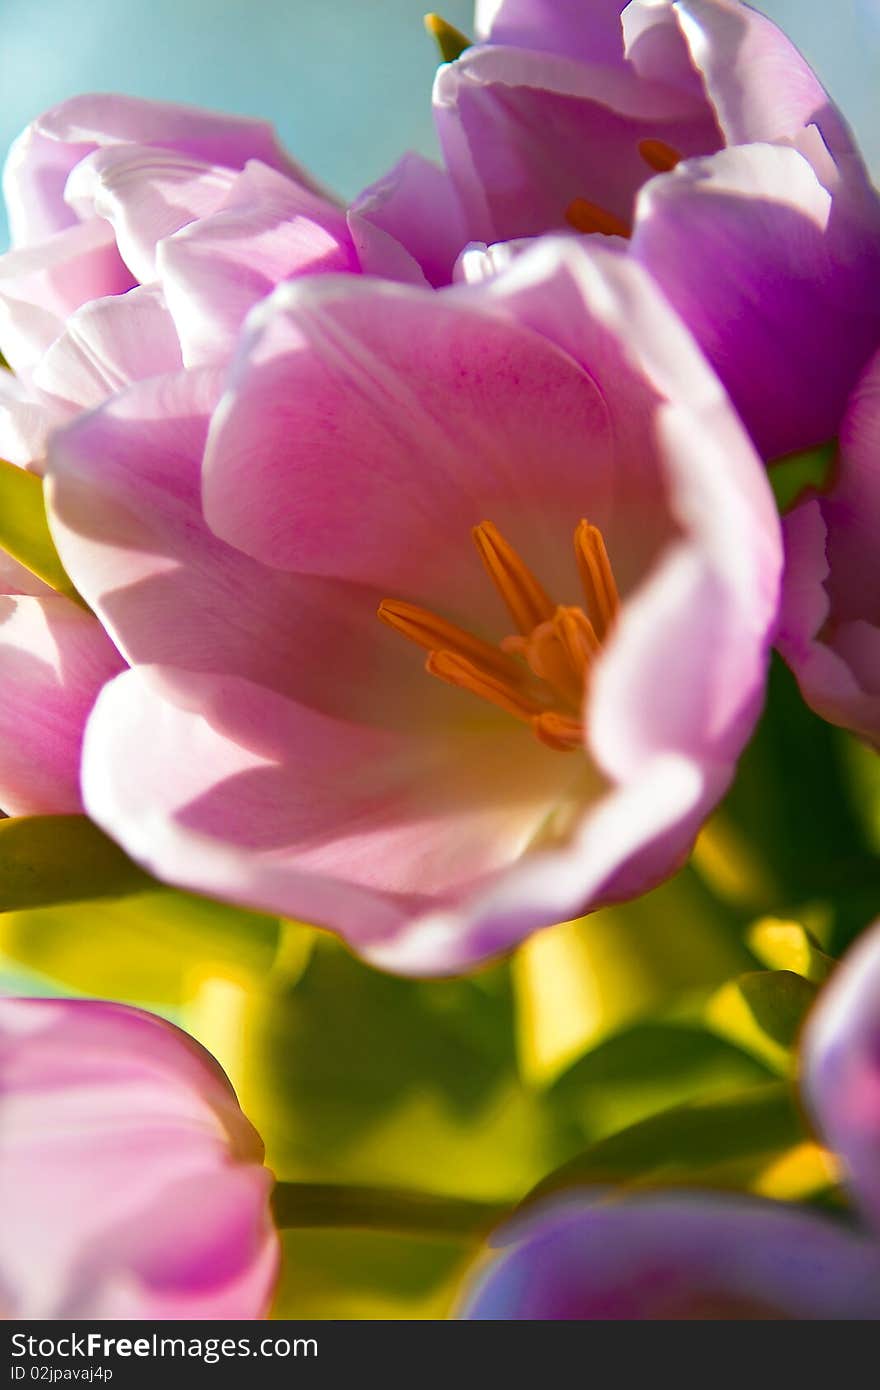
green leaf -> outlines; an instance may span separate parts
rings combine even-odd
[[[766,917],[752,924],[747,933],[748,944],[756,956],[772,970],[792,972],[815,984],[820,984],[829,976],[836,962],[823,951],[813,935],[799,922]]]
[[[317,933],[309,959],[291,981],[282,968],[253,983],[243,998],[235,1034],[219,1044],[195,1011],[184,1013],[183,1024],[213,1050],[235,1084],[244,1109],[265,1140],[268,1163],[280,1180],[414,1189],[446,1197],[495,1202],[516,1201],[544,1171],[560,1162],[580,1141],[567,1116],[558,1114],[520,1079],[515,1053],[512,1004],[507,966],[502,965],[470,978],[426,982],[398,979],[365,966],[325,933]]]
[[[816,986],[802,976],[787,970],[751,972],[725,984],[710,1000],[706,1010],[706,1022],[720,1035],[762,1060],[775,1071],[785,1075],[792,1069],[792,1054],[803,1019],[816,995]]]
[[[880,759],[874,749],[842,731],[838,731],[841,759],[846,772],[854,811],[863,829],[864,836],[872,853],[880,858]]]
[[[0,459],[0,546],[32,573],[56,591],[78,599],[75,589],[62,565],[49,530],[46,514],[42,480],[37,476]]]
[[[791,509],[807,489],[824,490],[830,481],[832,467],[837,453],[838,443],[835,439],[812,449],[790,455],[770,463],[768,474],[779,511],[783,513]]]
[[[143,891],[153,881],[84,815],[66,815],[11,818],[0,821],[0,913],[23,908]]]
[[[276,919],[147,883],[149,889],[123,898],[106,898],[21,910],[0,915],[0,947],[7,958],[68,990],[153,1007],[172,1014],[184,1004],[197,1011],[205,1044],[215,1051],[217,1035],[235,1028],[236,989],[250,976],[263,977],[278,958],[279,924]]]
[[[777,1081],[719,1099],[682,1105],[658,1114],[598,1142],[542,1180],[525,1199],[524,1206],[555,1192],[583,1185],[683,1182],[695,1185],[722,1180],[725,1174],[738,1186],[742,1176],[736,1161],[761,1159],[800,1143],[806,1138],[803,1122],[792,1088]]]
[[[338,1229],[296,1229],[283,1232],[284,1266],[274,1316],[446,1317],[452,1309],[464,1268],[477,1256],[486,1222],[518,1200],[540,1176],[575,1151],[582,1141],[563,1108],[558,1112],[522,1081],[517,1064],[508,966],[501,963],[469,978],[429,981],[397,979],[365,966],[326,933],[316,933],[307,962],[294,961],[294,979],[288,978],[284,961],[247,989],[234,1031],[220,1047],[202,1025],[198,1009],[182,1011],[181,1022],[211,1048],[232,1078],[243,1108],[264,1138],[268,1164],[281,1181],[278,1199],[299,1205],[298,1222],[313,1204],[316,1220],[328,1220],[326,1201],[333,1203],[332,1219],[352,1223]],[[377,1221],[406,1229],[376,1230]]]
[[[636,901],[594,913],[587,918],[549,928],[526,941],[513,958],[512,973],[517,1011],[517,1044],[523,1077],[536,1087],[550,1083],[578,1058],[637,1020],[664,1014],[693,995],[702,1001],[724,981],[749,965],[738,924],[724,904],[714,900],[689,866],[664,885]]]
[[[443,62],[453,62],[467,49],[471,46],[472,41],[466,37],[463,33],[436,14],[430,13],[424,17],[425,27],[429,35],[435,40]]]
[[[769,1081],[766,1065],[700,1025],[675,1021],[643,1021],[603,1041],[560,1076],[546,1096],[554,1109],[569,1116],[581,1135],[580,1149],[671,1108],[712,1095],[735,1093]]]
[[[480,1248],[475,1242],[368,1230],[300,1229],[282,1231],[282,1273],[270,1317],[277,1320],[295,1318],[383,1320],[414,1319],[444,1320],[453,1315],[464,1275],[477,1257]]]

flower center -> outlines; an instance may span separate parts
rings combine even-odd
[[[615,235],[628,239],[632,236],[632,226],[617,215],[584,197],[576,197],[568,206],[564,214],[566,223],[575,230],[585,234],[600,233],[606,235]],[[682,155],[673,147],[660,139],[644,139],[639,142],[638,151],[644,162],[657,173],[670,172],[681,161]]]
[[[591,665],[614,620],[619,606],[618,593],[601,530],[582,519],[574,532],[574,551],[585,599],[585,607],[557,605],[493,523],[486,520],[473,529],[473,538],[488,575],[508,610],[517,631],[495,646],[421,607],[397,599],[384,599],[378,607],[378,618],[429,653],[424,667],[430,675],[476,696],[528,724],[539,741],[557,751],[571,751],[583,745],[584,734],[582,712]]]

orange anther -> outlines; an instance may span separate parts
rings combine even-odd
[[[446,651],[436,651],[430,653],[426,663],[427,672],[447,683],[477,696],[523,721],[530,722],[535,715],[541,711],[540,703],[524,695],[511,683],[489,671],[483,670],[457,653]]]
[[[456,653],[479,665],[487,667],[503,677],[515,677],[518,664],[501,650],[425,609],[405,601],[384,599],[378,607],[377,614],[379,618],[408,639],[428,651],[443,650]]]
[[[448,684],[473,695],[529,725],[537,740],[556,751],[571,751],[584,745],[583,709],[590,670],[619,606],[618,593],[601,531],[582,519],[574,535],[575,551],[590,617],[579,606],[556,606],[527,566],[494,524],[486,520],[473,530],[474,540],[487,571],[519,631],[496,646],[417,605],[401,600],[384,599],[378,607],[379,618],[419,647],[428,650],[425,671]]]
[[[590,619],[600,641],[605,637],[619,607],[618,593],[601,530],[582,519],[574,534],[575,553]]]
[[[660,139],[644,139],[638,143],[639,153],[644,161],[656,172],[660,173],[672,171],[683,158],[680,152],[670,145]]]
[[[582,197],[576,197],[568,206],[565,213],[565,221],[575,230],[586,234],[597,233],[609,236],[618,236],[629,239],[632,234],[631,226],[613,213]]]
[[[472,534],[483,563],[520,633],[528,636],[536,625],[552,616],[554,605],[538,581],[513,548],[504,538],[492,522],[486,521],[475,527]]]

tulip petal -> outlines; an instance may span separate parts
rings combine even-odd
[[[157,246],[158,274],[180,335],[186,366],[229,361],[239,331],[248,311],[282,281],[300,274],[353,271],[359,268],[342,211],[333,204],[255,160],[231,184],[228,195],[215,213],[200,217]]]
[[[579,0],[477,0],[475,16],[476,32],[479,38],[494,43],[550,52],[611,65],[622,61],[623,49],[620,15],[628,0],[595,0],[587,7]]]
[[[419,155],[411,152],[404,155],[389,173],[361,193],[348,212],[349,223],[363,272],[405,282],[420,283],[423,278],[436,287],[450,282],[455,261],[468,239],[463,214],[453,185],[447,173]]]
[[[65,189],[65,198],[84,220],[96,217],[108,220],[113,228],[120,254],[136,280],[144,284],[156,280],[156,246],[159,241],[196,219],[214,213],[224,200],[234,180],[234,172],[190,157],[177,150],[167,151],[130,145],[98,149],[74,167]]]
[[[672,173],[651,181],[639,196],[631,253],[654,275],[721,377],[763,456],[771,459],[824,442],[835,434],[851,387],[880,336],[880,255],[872,241],[852,249],[842,243],[843,232],[829,197],[808,164],[795,150],[754,144],[681,165]]]
[[[75,165],[96,148],[108,146],[145,145],[177,150],[196,159],[237,170],[253,157],[295,178],[308,182],[308,177],[284,152],[272,127],[267,122],[175,104],[101,93],[79,95],[49,110],[32,123],[13,145],[4,172],[3,189],[8,209],[13,245],[32,244],[74,223],[75,213],[63,200],[65,181]]]
[[[39,472],[46,453],[50,431],[56,425],[63,422],[68,414],[59,403],[46,400],[37,392],[28,389],[21,380],[9,372],[0,370],[0,458],[21,467]]]
[[[840,427],[840,448],[836,474],[821,504],[828,529],[828,551],[830,566],[829,590],[836,613],[844,620],[868,619],[876,622],[880,613],[880,573],[875,563],[866,568],[866,561],[876,554],[877,527],[880,520],[880,358],[876,353],[855,385]]]
[[[88,301],[104,295],[122,293],[133,285],[132,278],[119,258],[111,229],[97,218],[60,232],[38,246],[11,251],[0,258],[0,337],[6,357],[16,374],[26,373],[34,367],[42,355],[63,330],[67,316]]]
[[[798,140],[805,128],[815,123],[834,158],[853,156],[855,149],[851,134],[809,65],[784,33],[768,18],[740,0],[675,0],[671,5],[690,49],[692,60],[701,74],[728,145],[759,141]]]
[[[276,798],[296,777],[271,764],[263,754],[224,736],[195,709],[190,711],[163,695],[164,688],[177,695],[180,682],[175,672],[136,668],[109,685],[90,725],[84,757],[85,799],[96,822],[111,828],[135,859],[176,883],[206,889],[213,895],[278,911],[281,904],[296,905],[296,911],[307,920],[331,923],[343,917],[367,938],[393,930],[399,924],[402,906],[389,897],[327,876],[302,871],[286,858],[278,842],[258,843],[275,834],[273,810],[263,798]],[[249,812],[261,811],[245,845],[235,843],[230,823],[219,836],[217,818],[234,810],[237,831]],[[136,777],[121,777],[120,757],[139,757]],[[265,691],[242,692],[241,683],[236,683],[236,691],[266,700]],[[212,680],[210,684],[221,698],[224,681]],[[149,740],[150,757],[144,760],[145,738]]]
[[[135,381],[171,372],[181,367],[181,351],[175,328],[161,295],[155,287],[136,287],[125,294],[96,299],[84,305],[69,317],[64,331],[48,350],[33,373],[34,386],[55,398],[79,408],[91,408]]]
[[[61,814],[80,810],[79,773],[81,743],[86,717],[102,685],[119,671],[123,663],[97,621],[64,596],[43,597],[0,595],[0,674],[4,696],[0,706],[0,806],[9,815]]]
[[[777,647],[794,672],[805,699],[824,718],[858,733],[871,744],[880,745],[880,663],[878,659],[880,576],[876,562],[876,534],[880,509],[880,471],[877,466],[880,429],[880,354],[871,360],[851,396],[841,428],[839,457],[834,477],[827,493],[807,497],[784,517],[786,564]]]
[[[558,824],[548,817],[546,839],[537,839],[531,850],[494,881],[475,891],[453,910],[430,910],[397,925],[396,931],[361,948],[361,953],[377,967],[406,975],[439,976],[500,954],[542,926],[573,919],[592,909],[646,893],[684,861],[702,821],[724,786],[703,777],[700,769],[683,758],[668,755],[641,769],[639,778],[580,807],[560,805]]]
[[[497,1241],[504,1249],[475,1281],[461,1315],[466,1318],[516,1320],[803,1320],[826,1319],[874,1320],[880,1317],[880,1245],[829,1219],[779,1203],[695,1193],[684,1195],[647,1195],[602,1203],[585,1195],[556,1201],[502,1230]]]
[[[292,900],[310,920],[342,930],[358,949],[378,934],[371,900],[378,892],[388,899],[378,924],[387,929],[389,918],[451,896],[516,859],[546,822],[548,802],[561,801],[584,772],[569,760],[551,757],[526,731],[499,721],[459,732],[454,741],[440,731],[429,737],[328,719],[232,676],[191,678],[141,668],[124,676],[105,692],[90,723],[84,760],[84,787],[89,813],[156,873],[200,890],[226,890],[241,901],[283,912]],[[359,888],[367,901],[354,917],[350,909]],[[333,880],[351,885],[334,897]]]
[[[335,575],[435,609],[470,628],[510,623],[484,578],[470,530],[488,517],[525,553],[553,592],[572,593],[577,575],[569,555],[559,555],[558,526],[561,516],[569,534],[587,509],[600,525],[612,487],[605,406],[588,376],[554,348],[518,326],[424,291],[363,280],[322,278],[283,286],[252,316],[231,385],[214,418],[204,461],[205,518],[218,535],[256,557],[305,573]]]
[[[218,395],[219,375],[208,368],[138,383],[96,412],[81,417],[55,438],[47,487],[52,533],[76,585],[130,663],[160,664],[188,671],[233,672],[329,714],[389,727],[426,728],[460,696],[425,677],[419,653],[378,622],[375,611],[386,592],[331,579],[288,574],[260,563],[218,539],[205,525],[201,507],[200,470],[210,411]]]

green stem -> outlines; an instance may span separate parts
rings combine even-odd
[[[486,1202],[389,1188],[314,1183],[278,1182],[272,1200],[276,1223],[281,1229],[315,1227],[344,1227],[439,1236],[481,1238],[511,1210],[511,1204]]]

